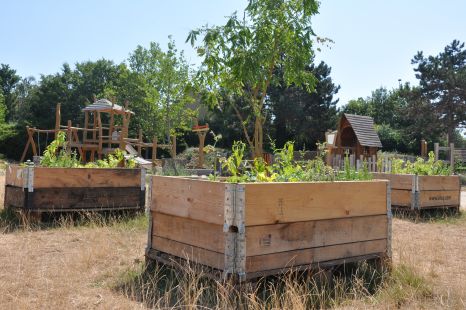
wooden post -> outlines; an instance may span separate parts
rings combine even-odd
[[[103,144],[103,137],[102,124],[100,112],[97,112],[97,116],[98,134],[98,159],[100,159],[102,158]]]
[[[434,148],[435,160],[438,160],[439,158],[439,143],[434,143]]]
[[[454,157],[454,143],[450,143],[450,151],[449,149],[450,156],[450,160],[451,172],[453,175],[454,171],[455,164]]]
[[[137,149],[139,157],[141,157],[142,149],[142,130],[140,127],[138,134],[138,142]]]
[[[67,137],[66,150],[68,154],[71,154],[71,147],[72,135],[72,131],[71,126],[72,128],[72,124],[71,120],[68,120],[67,125]]]
[[[152,150],[152,161],[153,165],[154,165],[156,161],[157,151],[157,137],[153,137]]]
[[[112,136],[114,129],[114,104],[112,101],[112,106],[110,114],[109,134],[109,140],[108,147],[111,148],[111,144],[113,140],[113,134]]]
[[[58,134],[60,130],[61,116],[61,105],[59,102],[56,107],[56,111],[55,128],[55,140],[58,136]]]
[[[86,143],[87,141],[87,130],[89,123],[89,112],[87,111],[85,111],[84,127],[83,136],[83,143]]]
[[[176,157],[176,137],[174,134],[172,137],[172,144],[171,155],[174,160]]]
[[[93,127],[94,131],[93,129],[92,139],[95,141],[93,141],[95,144],[97,137],[97,130],[96,132],[97,126],[97,113],[99,112],[94,112],[92,113],[93,115]]]
[[[202,169],[204,165],[204,151],[205,139],[207,132],[208,131],[200,131],[198,132],[199,142],[199,151],[198,168],[201,169]]]
[[[372,159],[373,165],[372,170],[373,172],[377,172],[377,167],[376,156],[374,155],[372,155]]]
[[[27,133],[28,135],[28,139],[26,145],[24,149],[21,157],[20,162],[24,162],[25,157],[26,157],[29,146],[31,146],[33,154],[33,156],[37,156],[37,152],[33,136],[34,132],[34,129],[30,128],[28,127],[30,126],[26,126]]]
[[[421,142],[421,157],[427,157],[427,144],[426,140],[422,139]]]

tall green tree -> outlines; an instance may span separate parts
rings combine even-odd
[[[412,64],[417,66],[414,70],[419,81],[422,93],[430,102],[439,115],[448,137],[448,141],[453,141],[455,131],[457,127],[466,124],[466,51],[464,48],[465,44],[455,39],[453,42],[445,47],[444,51],[435,56],[424,57],[423,52],[418,52],[412,60]]]
[[[283,83],[279,86],[270,86],[267,100],[272,114],[272,127],[274,130],[274,137],[278,146],[282,146],[287,141],[294,140],[297,147],[308,147],[313,148],[317,141],[325,141],[325,131],[335,127],[337,120],[337,112],[336,105],[339,99],[333,99],[340,89],[339,85],[335,85],[330,76],[331,68],[322,61],[317,65],[312,64],[306,68],[316,77],[317,81],[314,92],[310,93],[298,87],[293,86],[285,87]],[[276,74],[282,73],[277,70]]]
[[[188,128],[191,123],[194,112],[190,111],[188,107],[194,100],[193,93],[191,87],[190,68],[185,59],[183,52],[178,52],[176,48],[175,43],[170,36],[167,50],[163,51],[158,43],[151,42],[149,48],[138,46],[134,52],[130,55],[129,62],[130,68],[135,72],[143,77],[148,82],[147,86],[153,89],[148,91],[153,98],[153,102],[146,102],[152,106],[149,111],[159,114],[151,116],[162,121],[162,125],[163,131],[161,136],[166,138],[169,142],[170,135],[176,134],[179,130]]]
[[[9,65],[5,64],[0,64],[0,87],[2,91],[4,98],[4,102],[6,109],[6,120],[8,121],[12,118],[14,107],[13,109],[14,100],[15,102],[14,91],[15,87],[20,80],[20,76],[16,74],[16,70],[12,69]]]
[[[248,115],[243,115],[237,106],[233,105],[236,114],[241,121],[244,135],[255,156],[261,156],[263,149],[263,126],[266,121],[265,105],[267,93],[270,85],[278,85],[279,81],[274,75],[274,70],[278,68],[283,71],[283,81],[286,86],[294,85],[305,89],[310,92],[314,89],[316,80],[312,73],[304,68],[312,62],[314,54],[312,48],[315,35],[311,27],[311,17],[318,12],[318,2],[314,0],[250,0],[243,14],[239,16],[235,13],[231,15],[224,26],[206,27],[191,31],[187,39],[194,46],[199,34],[203,37],[201,46],[197,47],[197,52],[203,59],[199,80],[204,84],[209,92],[208,100],[209,104],[217,104],[222,91],[227,91],[230,96],[238,96],[245,97],[252,113]],[[252,122],[253,132],[248,131]]]

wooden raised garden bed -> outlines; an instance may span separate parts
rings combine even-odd
[[[209,268],[209,274],[219,279],[232,277],[240,281],[283,272],[288,268],[300,269],[330,266],[367,259],[390,259],[391,237],[391,208],[388,182],[384,180],[339,182],[263,183],[234,184],[187,178],[154,176],[151,181],[150,220],[146,257],[150,260],[177,265],[176,261],[188,260]]]
[[[459,210],[461,193],[460,176],[423,176],[408,174],[373,173],[374,178],[390,180],[391,190],[392,195],[391,200],[392,206],[402,209],[418,210],[436,208],[455,208]]]
[[[125,210],[143,210],[145,205],[145,173],[143,169],[114,168],[110,169],[98,168],[68,168],[24,167],[16,165],[11,165],[6,168],[5,191],[5,207],[30,214],[39,215],[44,212],[84,211]]]

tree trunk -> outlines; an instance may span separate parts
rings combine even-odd
[[[263,153],[263,126],[260,117],[256,117],[254,129],[254,156],[255,158],[260,157],[262,157]]]

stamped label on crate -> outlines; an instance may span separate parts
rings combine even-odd
[[[438,195],[434,196],[430,196],[429,198],[429,201],[448,201],[452,200],[452,196],[448,195]]]
[[[259,244],[262,246],[271,246],[272,240],[271,241],[272,237],[271,234],[267,234],[269,235],[264,236],[259,240]]]

